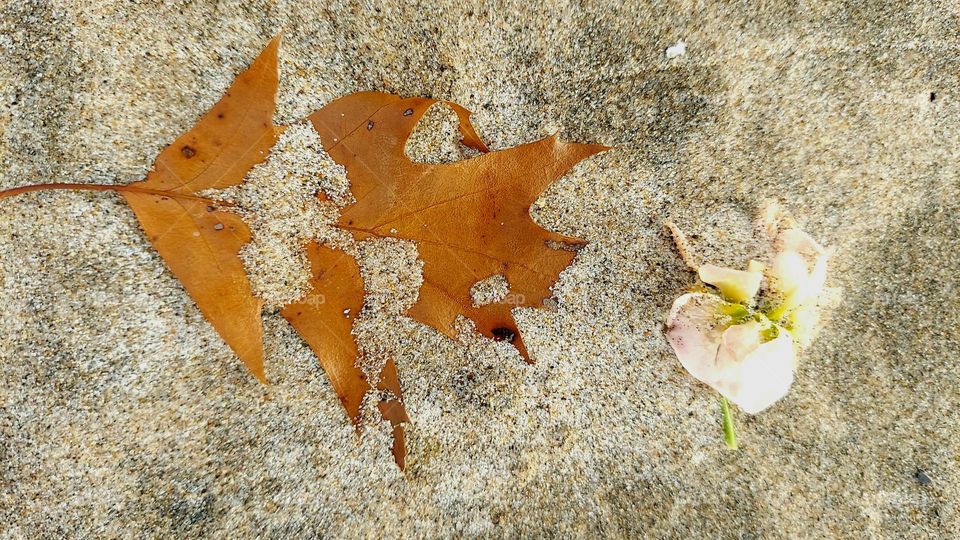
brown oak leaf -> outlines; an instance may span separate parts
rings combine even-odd
[[[309,117],[331,157],[346,168],[357,203],[343,208],[338,224],[359,239],[374,236],[415,240],[424,263],[422,286],[418,300],[407,314],[451,337],[456,337],[455,320],[459,314],[472,319],[483,336],[512,342],[525,359],[530,359],[511,312],[514,307],[541,307],[559,273],[571,263],[576,252],[555,246],[581,246],[585,241],[548,231],[534,222],[528,211],[541,192],[578,162],[608,148],[601,145],[561,142],[554,136],[501,151],[489,152],[469,122],[470,113],[458,105],[446,102],[457,114],[464,144],[485,154],[450,164],[428,164],[411,161],[404,152],[405,143],[422,116],[438,100],[423,98],[406,98],[378,92],[360,92],[337,99]],[[469,292],[476,282],[497,274],[505,276],[512,292],[505,300],[476,307]]]
[[[71,189],[119,192],[131,206],[149,240],[208,320],[254,376],[265,383],[263,359],[262,301],[255,297],[238,254],[241,247],[250,241],[250,230],[237,214],[219,210],[217,202],[197,195],[201,190],[220,189],[242,183],[246,174],[256,165],[264,161],[282,129],[272,123],[278,82],[277,57],[279,38],[274,38],[249,67],[237,77],[222,99],[189,131],[181,136],[159,154],[145,180],[125,185],[65,184],[37,184],[0,192],[0,198],[38,190]]]
[[[239,74],[223,98],[188,131],[161,152],[145,180],[125,185],[109,185],[58,183],[29,185],[0,192],[0,199],[28,192],[55,189],[116,191],[130,204],[147,237],[207,319],[248,368],[261,382],[266,382],[263,360],[262,300],[255,297],[238,253],[241,247],[251,241],[250,229],[237,214],[222,209],[230,204],[197,195],[206,190],[221,189],[240,184],[254,166],[264,161],[284,128],[273,124],[278,78],[278,38],[273,39],[246,71]],[[344,310],[359,314],[365,293],[355,260],[341,252],[312,242],[305,248],[313,269],[310,293],[302,301],[285,306],[282,312],[316,354],[351,420],[359,427],[361,403],[372,388],[358,365],[358,349],[351,332],[352,322],[344,316]],[[405,448],[401,423],[409,421],[403,407],[396,367],[390,359],[379,376],[380,412],[393,426],[395,460],[403,468]]]
[[[403,147],[420,118],[437,100],[364,92],[340,98],[309,117],[327,150],[347,170],[356,202],[344,208],[338,224],[359,239],[375,236],[414,240],[424,261],[424,282],[418,299],[408,314],[454,338],[457,315],[468,316],[485,336],[512,342],[526,360],[530,359],[510,310],[517,306],[540,307],[560,272],[570,264],[576,253],[556,246],[580,246],[584,241],[544,230],[531,219],[528,209],[544,189],[581,160],[607,148],[600,145],[564,143],[554,137],[491,153],[470,125],[468,110],[448,102],[457,114],[464,144],[484,154],[464,161],[436,165],[416,163],[406,157]],[[127,185],[58,184],[31,185],[0,192],[0,198],[43,189],[81,189],[119,192],[131,206],[151,243],[223,339],[258,379],[265,382],[263,363],[262,301],[255,297],[238,254],[241,247],[250,241],[250,230],[238,215],[222,209],[226,204],[200,196],[199,192],[239,185],[250,170],[265,159],[283,129],[272,122],[278,81],[277,54],[279,39],[274,39],[197,125],[162,151],[145,180]],[[310,290],[304,298],[283,307],[281,312],[316,354],[350,419],[359,427],[365,400],[372,395],[383,418],[392,424],[394,460],[403,469],[406,455],[403,424],[408,421],[395,362],[389,358],[373,385],[358,364],[360,353],[352,332],[353,319],[363,308],[364,287],[356,261],[348,254],[313,241],[305,247],[311,267]],[[474,307],[470,291],[474,283],[498,273],[508,280],[512,294],[505,300]]]
[[[278,82],[277,55],[279,39],[275,38],[247,70],[240,74],[221,100],[192,128],[160,153],[146,180],[128,185],[121,193],[134,211],[150,241],[208,320],[254,375],[265,383],[263,360],[262,301],[254,296],[238,253],[241,247],[250,241],[250,231],[240,217],[233,213],[222,211],[194,194],[207,189],[220,189],[242,183],[246,174],[256,165],[264,161],[282,131],[272,123]]]

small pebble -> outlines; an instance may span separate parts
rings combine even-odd
[[[668,47],[665,52],[667,59],[673,59],[685,55],[686,49],[685,42],[679,41],[674,45]]]

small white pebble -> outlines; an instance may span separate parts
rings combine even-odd
[[[668,47],[665,52],[667,59],[673,59],[685,55],[686,49],[686,45],[684,41],[679,41],[674,45]]]

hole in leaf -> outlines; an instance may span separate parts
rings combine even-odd
[[[477,151],[469,148],[461,144],[462,135],[459,129],[458,119],[455,111],[443,103],[438,103],[431,106],[424,114],[406,142],[404,152],[411,161],[428,164],[440,164],[461,161],[479,155]]]
[[[474,307],[478,307],[498,302],[504,299],[509,294],[509,284],[505,276],[500,274],[496,274],[476,282],[471,289],[471,295]]]
[[[509,328],[505,327],[497,327],[492,330],[493,339],[497,341],[505,341],[511,343],[515,340],[516,335],[515,331]]]

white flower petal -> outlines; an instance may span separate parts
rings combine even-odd
[[[828,252],[807,234],[799,229],[791,228],[781,232],[778,238],[780,250],[775,256],[770,273],[772,289],[782,294],[781,304],[770,314],[772,319],[779,319],[797,309],[814,309],[819,297],[823,292],[826,277]]]
[[[747,413],[756,414],[767,408],[786,395],[792,385],[795,360],[795,355],[792,337],[787,331],[781,329],[778,337],[768,342],[760,344],[746,355],[734,357],[718,358],[718,364],[724,366],[718,378],[712,386]],[[754,342],[754,338],[741,335],[730,339],[746,339],[751,346]],[[730,327],[729,331],[744,325]],[[755,331],[752,336],[758,336],[759,332]],[[725,334],[724,341],[730,341]],[[729,349],[736,350],[736,346]]]
[[[739,362],[761,346],[761,338],[760,333],[763,327],[757,322],[752,320],[745,323],[728,327],[721,336],[721,342],[717,354],[717,362],[719,368],[725,369]]]
[[[806,347],[811,343],[815,335],[820,324],[820,310],[818,304],[810,302],[799,307],[792,312],[789,317],[790,332],[795,339],[800,347]]]
[[[800,254],[795,251],[784,251],[778,253],[775,257],[771,268],[772,280],[772,285],[774,289],[786,296],[792,295],[796,291],[805,287],[809,278],[809,273],[807,260]]]
[[[780,251],[794,251],[809,256],[823,255],[824,251],[820,244],[802,230],[795,228],[791,228],[781,231],[778,238]]]
[[[718,288],[726,299],[737,303],[749,302],[753,299],[759,289],[763,274],[757,271],[744,271],[732,269],[711,264],[704,264],[699,267],[699,276],[702,281]]]
[[[722,317],[720,309],[724,303],[717,295],[701,293],[689,293],[680,297],[675,301],[668,317],[666,336],[684,368],[697,379],[704,381],[711,376],[715,367],[718,346],[728,318]]]
[[[818,256],[805,288],[805,295],[802,303],[814,300],[822,294],[825,286],[827,267],[827,254]]]
[[[755,321],[727,327],[731,318],[724,316],[722,308],[726,304],[714,295],[699,293],[691,293],[682,296],[675,301],[668,318],[666,335],[680,362],[691,375],[715,389],[749,414],[755,414],[768,407],[785,395],[793,383],[794,351],[791,335],[781,328],[778,337],[762,344],[763,325]]]

